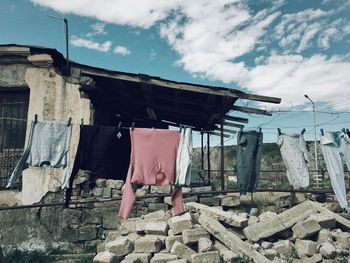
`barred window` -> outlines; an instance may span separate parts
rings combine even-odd
[[[5,188],[11,174],[22,154],[24,149],[27,123],[27,117],[29,101],[29,88],[28,90],[0,91],[0,188]]]

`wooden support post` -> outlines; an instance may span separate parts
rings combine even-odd
[[[211,134],[207,133],[207,161],[208,177],[208,181],[210,185],[211,183],[211,174],[210,159],[210,135]]]
[[[224,190],[225,188],[224,168],[224,128],[223,130],[224,125],[223,124],[223,119],[221,122],[221,138],[220,136],[221,144],[221,161],[220,170],[221,186],[221,190]]]
[[[201,134],[201,169],[204,170],[204,138],[203,134],[204,135],[202,131]]]

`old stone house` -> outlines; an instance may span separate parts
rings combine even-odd
[[[236,106],[235,102],[239,99],[273,103],[279,103],[281,99],[249,94],[232,89],[172,81],[142,74],[135,74],[113,71],[80,64],[72,61],[68,61],[56,49],[34,46],[9,44],[0,46],[0,207],[10,207],[52,202],[47,193],[61,193],[60,187],[62,183],[62,169],[39,167],[30,167],[24,170],[21,181],[15,189],[4,189],[13,169],[22,154],[32,121],[37,114],[38,120],[67,122],[72,117],[73,129],[70,151],[70,158],[73,163],[79,137],[79,125],[82,121],[86,124],[116,126],[121,119],[127,128],[134,122],[136,127],[149,127],[168,128],[169,126],[190,125],[197,131],[221,135],[222,139],[229,132],[226,127],[239,128],[243,126],[234,122],[247,123],[248,119],[230,116],[227,113],[232,110],[248,113],[268,114],[265,110]],[[51,241],[43,244],[44,247],[55,241],[60,242],[64,236],[68,242],[74,242],[98,239],[100,229],[109,229],[109,217],[101,218],[89,207],[88,212],[80,210],[75,212],[62,208],[35,208],[15,213],[6,212],[0,213],[0,218],[12,231],[16,231],[15,222],[10,222],[14,218],[23,217],[27,213],[27,220],[17,224],[24,224],[21,235],[13,236],[10,230],[0,229],[0,242],[13,245],[30,239]],[[57,212],[65,213],[64,219],[78,217],[80,223],[71,225],[62,219]],[[34,214],[41,214],[34,223],[28,223]],[[116,218],[115,208],[110,218]],[[86,226],[87,222],[92,225],[93,230]],[[101,210],[101,204],[94,207]],[[61,226],[68,226],[67,232]],[[44,230],[39,224],[46,225]],[[86,238],[92,232],[94,236]],[[94,215],[89,218],[90,212]]]

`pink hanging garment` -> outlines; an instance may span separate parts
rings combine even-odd
[[[177,131],[158,129],[136,128],[134,130],[130,129],[131,145],[131,153],[129,169],[125,184],[120,207],[119,214],[123,219],[127,219],[131,211],[136,198],[132,185],[132,184],[155,185],[159,186],[164,185],[174,184],[175,176],[177,148],[178,148],[180,137],[180,133]],[[173,209],[175,216],[184,212],[182,189],[175,186],[172,197]]]

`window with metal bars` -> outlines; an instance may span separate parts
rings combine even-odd
[[[4,189],[6,186],[11,174],[22,154],[24,149],[27,124],[27,117],[29,101],[29,89],[27,90],[1,91],[0,88],[0,189]],[[21,188],[21,182],[18,182],[17,188]]]

